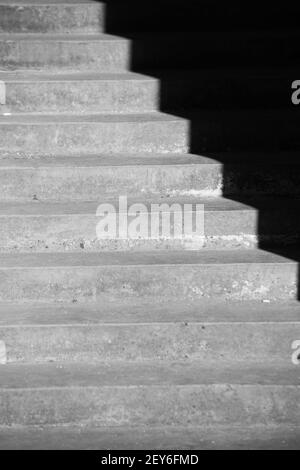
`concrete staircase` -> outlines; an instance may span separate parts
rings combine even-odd
[[[244,17],[239,2],[232,1],[215,16],[215,2],[178,2],[160,1],[159,12],[155,2],[135,2],[130,9],[122,1],[62,0],[0,0],[0,339],[6,346],[7,364],[0,366],[0,448],[166,449],[259,448],[300,448],[300,377],[296,341],[300,341],[299,275],[298,271],[300,223],[299,112],[291,103],[291,84],[300,70],[299,31],[283,27],[291,12],[278,10],[257,16],[253,6]],[[119,195],[127,195],[131,203],[200,203],[205,205],[205,235],[201,239],[97,240],[97,206],[105,201],[117,204]],[[184,32],[197,23],[199,33]]]

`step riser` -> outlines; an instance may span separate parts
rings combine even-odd
[[[169,239],[151,239],[151,217],[148,218],[149,234],[149,239],[136,240],[132,239],[122,240],[118,239],[102,240],[97,239],[96,228],[100,218],[93,214],[87,215],[73,215],[21,216],[0,216],[0,252],[11,252],[24,251],[29,252],[72,251],[76,252],[91,251],[173,249],[244,249],[257,247],[260,242],[276,245],[290,244],[299,241],[300,224],[297,217],[298,209],[288,211],[283,219],[281,209],[276,212],[264,213],[241,211],[212,212],[204,211],[204,235],[192,238],[188,236],[181,240],[173,238]],[[174,220],[173,215],[170,219],[171,234],[174,234]],[[132,222],[136,217],[128,217],[128,223]],[[197,215],[193,214],[194,221]],[[117,219],[117,232],[119,224]]]
[[[77,4],[54,4],[36,5],[28,3],[29,4],[13,5],[0,5],[0,33],[73,33],[98,33],[104,31],[105,21],[105,6],[103,3]]]
[[[46,81],[41,82],[37,81],[19,83],[13,82],[6,82],[6,106],[0,106],[0,112],[23,113],[110,113],[151,112],[159,109],[159,85],[157,81],[153,80],[123,80],[108,80],[66,81],[62,82]]]
[[[163,265],[147,266],[61,267],[19,268],[0,268],[0,301],[17,302],[41,302],[92,303],[96,302],[142,298],[146,301],[157,302],[169,300],[190,300],[209,299],[213,297],[217,300],[281,300],[297,298],[298,270],[296,261],[291,263],[229,264],[204,264],[199,266],[185,265],[161,266]]]
[[[83,70],[109,72],[125,70],[139,71],[145,69],[186,67],[194,68],[196,63],[202,66],[231,65],[236,66],[237,61],[242,64],[248,65],[276,65],[280,62],[290,65],[299,63],[300,54],[296,47],[290,46],[300,40],[296,34],[284,37],[252,37],[217,35],[219,37],[195,35],[191,37],[178,37],[171,38],[161,37],[151,38],[147,40],[135,39],[128,39],[121,36],[117,39],[107,40],[80,39],[71,41],[60,39],[50,40],[46,38],[40,40],[12,38],[8,39],[0,38],[0,68],[4,70],[20,70],[33,69],[56,70]],[[277,50],[285,50],[278,60]]]
[[[294,79],[270,77],[262,78],[225,77],[216,76],[217,72],[208,75],[204,74],[188,79],[184,78],[180,79],[166,78],[157,74],[157,79],[134,80],[114,79],[109,80],[51,81],[33,81],[17,82],[6,80],[6,106],[0,106],[0,112],[23,113],[83,113],[144,112],[162,109],[189,108],[218,108],[238,106],[252,107],[259,106],[272,107],[291,106],[291,96],[288,92]]]
[[[295,450],[299,450],[300,431],[299,426],[291,426],[287,425],[272,428],[265,426],[248,428],[246,431],[244,427],[217,426],[212,429],[193,427],[164,427],[160,428],[150,427],[146,430],[142,427],[134,428],[130,427],[98,428],[83,428],[79,426],[44,427],[42,433],[38,426],[21,427],[2,427],[0,450],[91,450],[98,451],[102,449],[133,451],[132,449],[144,451],[147,447],[161,451],[167,449],[184,449],[190,451],[194,448],[198,451],[227,450]]]
[[[177,153],[186,153],[188,149],[188,122],[183,120],[165,121],[144,121],[142,119],[138,122],[131,121],[91,122],[51,123],[26,125],[18,124],[10,124],[0,125],[0,153],[5,156],[13,155],[28,156],[55,155],[90,154],[107,153],[166,153],[170,152]]]
[[[142,197],[154,195],[184,196],[195,195],[202,197],[221,195],[251,195],[256,196],[260,194],[289,195],[295,196],[300,194],[300,184],[299,167],[292,164],[288,166],[279,165],[261,166],[252,165],[250,155],[248,165],[240,166],[211,164],[199,165],[158,166],[153,165],[86,167],[73,168],[69,167],[23,168],[0,168],[0,197],[2,201],[31,201],[35,199],[42,201],[92,201],[107,202],[108,198],[123,195]]]
[[[199,361],[199,365],[206,366],[209,362],[213,365],[241,363],[245,362],[248,367],[250,363],[274,364],[291,364],[292,351],[291,346],[295,339],[300,337],[300,323],[284,324],[280,323],[266,324],[229,324],[214,325],[206,324],[183,324],[121,325],[59,326],[10,327],[0,328],[0,338],[6,345],[8,362],[12,363],[17,362],[36,363],[41,362],[73,362],[138,361],[162,361],[181,361],[194,360]]]
[[[201,123],[190,123],[188,119],[182,119],[174,117],[174,120],[158,121],[152,120],[128,121],[110,122],[85,121],[77,122],[60,122],[56,121],[36,124],[32,123],[25,124],[11,121],[0,124],[0,153],[5,156],[12,156],[16,154],[26,156],[90,154],[104,153],[174,153],[226,151],[245,151],[261,149],[277,151],[281,150],[300,149],[299,127],[297,120],[269,123],[263,121],[227,123],[225,116],[222,122],[212,119],[203,119]]]
[[[5,70],[14,70],[39,69],[56,71],[61,72],[65,70],[88,71],[96,70],[100,72],[117,72],[129,70],[130,62],[130,42],[127,40],[97,41],[83,39],[80,41],[57,40],[49,41],[44,40],[8,41],[0,40],[0,69]]]
[[[260,425],[299,424],[300,416],[299,410],[300,390],[298,386],[220,385],[211,385],[194,386],[114,387],[55,389],[25,390],[1,390],[0,395],[0,425],[84,424],[104,426],[137,425],[192,425],[200,426],[219,424],[242,425],[240,426]]]

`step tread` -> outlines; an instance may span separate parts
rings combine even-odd
[[[45,156],[40,157],[36,156],[30,158],[10,157],[0,158],[0,168],[7,169],[15,168],[26,169],[34,169],[39,168],[43,169],[56,167],[60,168],[64,167],[71,168],[83,168],[125,166],[181,166],[185,167],[193,165],[217,165],[221,166],[224,164],[254,165],[259,165],[263,164],[272,165],[285,165],[289,164],[298,165],[300,164],[299,152],[263,152],[226,152],[203,155],[187,154],[140,154],[133,154],[125,153],[121,155],[113,154],[62,156],[58,155],[49,157]]]
[[[149,449],[174,450],[257,450],[299,450],[300,428],[292,426],[256,426],[244,428],[246,426],[192,427],[169,426],[163,427],[138,427],[118,426],[110,427],[76,426],[44,426],[4,427],[0,428],[0,449],[7,450],[61,450],[99,450],[103,449],[118,450],[143,450]]]
[[[11,42],[23,41],[30,42],[37,42],[41,43],[46,42],[69,42],[73,43],[82,42],[109,42],[111,41],[116,42],[129,43],[132,41],[128,38],[124,37],[106,33],[74,34],[64,33],[66,34],[43,33],[31,33],[27,32],[25,33],[0,33],[0,41]]]
[[[28,364],[11,364],[1,367],[0,382],[0,389],[42,389],[46,388],[103,387],[158,386],[206,386],[220,384],[226,384],[264,386],[293,386],[300,387],[300,371],[294,366],[270,366],[266,367],[259,364],[254,366],[236,366],[204,367],[196,362],[172,362],[156,363],[143,361],[142,363],[115,362],[104,364],[78,364]]]
[[[124,154],[120,155],[115,154],[107,155],[86,155],[70,157],[60,156],[47,157],[21,158],[0,158],[0,167],[7,168],[38,168],[59,167],[78,168],[101,167],[124,166],[150,166],[173,165],[185,166],[208,163],[220,163],[216,160],[204,156],[187,154],[156,154],[152,155],[146,154]],[[294,160],[298,161],[298,154],[295,153]]]
[[[155,77],[129,71],[121,72],[117,73],[85,72],[54,73],[50,73],[29,71],[25,71],[19,72],[8,72],[0,71],[0,81],[13,83],[14,82],[20,83],[27,82],[50,82],[79,81],[121,81],[158,81]]]
[[[72,253],[19,253],[15,254],[3,253],[0,254],[0,269],[19,268],[47,268],[70,267],[110,267],[117,266],[121,267],[130,266],[194,266],[217,265],[260,264],[297,264],[296,260],[300,260],[300,249],[283,250],[282,254],[278,254],[256,249],[250,250],[242,250],[223,250],[177,251],[167,252],[163,251],[153,252],[132,252]]]
[[[0,80],[10,82],[43,82],[82,81],[113,81],[126,80],[147,81],[165,79],[170,81],[179,79],[184,81],[192,78],[203,79],[211,78],[212,74],[214,79],[234,78],[235,79],[247,78],[251,79],[264,78],[273,80],[277,78],[290,78],[291,75],[300,70],[299,66],[295,65],[294,67],[285,67],[284,69],[273,66],[268,67],[242,68],[233,67],[211,68],[207,67],[199,69],[187,69],[183,70],[179,69],[145,69],[142,73],[129,71],[108,73],[102,72],[89,71],[85,72],[81,71],[64,71],[59,73],[55,72],[38,70],[6,71],[0,71]]]
[[[197,204],[205,206],[205,212],[222,212],[242,211],[273,210],[279,211],[281,208],[294,210],[300,208],[300,199],[288,198],[258,198],[243,202],[228,199],[220,197],[202,198],[198,198],[193,196],[187,197],[163,197],[154,195],[151,199],[137,198],[128,198],[128,205],[139,203],[144,204],[149,211],[152,204],[169,204],[167,205],[179,204],[182,206],[185,204],[193,204],[193,211]],[[48,202],[41,202],[37,201],[29,202],[0,202],[0,217],[27,217],[35,216],[44,217],[60,215],[95,215],[100,202],[100,201]],[[118,199],[114,198],[105,198],[105,202],[113,204],[118,208]]]
[[[95,4],[94,0],[0,0],[0,5],[18,6],[19,5],[49,5],[56,4],[60,5],[77,4]],[[105,2],[100,2],[103,3]]]
[[[155,112],[149,112],[136,114],[134,113],[127,114],[123,113],[117,114],[80,114],[76,115],[58,114],[52,114],[48,115],[44,114],[25,114],[19,115],[15,114],[6,116],[0,115],[0,125],[12,125],[16,124],[25,125],[42,125],[46,124],[51,125],[74,123],[101,123],[105,124],[123,122],[135,123],[146,122],[170,122],[185,121],[181,117],[161,112],[153,111]]]
[[[64,326],[104,325],[152,324],[189,323],[209,325],[216,324],[251,324],[255,323],[272,325],[277,324],[300,324],[300,303],[296,301],[276,302],[267,303],[256,301],[246,301],[242,302],[234,301],[226,303],[214,300],[206,300],[190,302],[172,302],[156,304],[137,300],[133,301],[124,299],[123,301],[106,302],[102,300],[101,305],[55,304],[51,303],[40,306],[36,304],[14,304],[0,303],[0,328],[7,327],[50,326]]]
[[[149,31],[141,33],[132,31],[127,37],[107,33],[73,34],[63,33],[65,34],[43,33],[0,33],[0,40],[9,41],[17,41],[21,40],[30,41],[67,41],[65,42],[90,41],[117,40],[127,42],[132,40],[155,41],[161,41],[162,38],[174,39],[178,40],[179,38],[183,40],[189,39],[200,38],[207,39],[214,38],[214,41],[226,38],[248,38],[257,40],[259,38],[267,38],[268,40],[273,37],[280,38],[299,37],[299,30],[293,28],[282,31],[283,30],[265,29],[263,30],[229,31],[224,32],[219,30],[214,31],[186,32],[182,31],[170,32],[154,32]]]
[[[89,114],[65,114],[25,113],[21,115],[10,115],[6,116],[0,115],[0,124],[11,123],[18,123],[31,124],[59,122],[107,122],[130,121],[134,122],[151,120],[156,121],[166,120],[173,121],[186,121],[190,119],[197,122],[198,121],[210,119],[230,119],[239,121],[242,120],[253,120],[253,118],[267,119],[275,121],[278,119],[284,120],[286,118],[300,119],[297,109],[282,109],[278,108],[266,109],[236,109],[218,109],[214,110],[208,109],[192,111],[186,111],[183,118],[181,115],[176,114],[176,109],[172,115],[172,110],[167,112],[159,111],[154,111],[142,113],[123,113],[118,115],[114,114],[95,113]]]

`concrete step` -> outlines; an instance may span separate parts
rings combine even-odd
[[[64,362],[91,363],[107,363],[111,361],[129,361],[133,362],[150,361],[197,361],[199,365],[215,367],[246,364],[260,364],[286,367],[291,365],[296,351],[291,348],[296,339],[300,337],[300,306],[297,302],[274,303],[248,302],[218,303],[214,301],[184,302],[170,302],[158,305],[136,301],[103,303],[99,306],[75,305],[18,305],[0,304],[0,337],[6,347],[6,358],[8,363],[60,363]]]
[[[0,5],[0,33],[7,33],[98,33],[104,31],[105,19],[105,4],[102,2],[95,2],[87,0],[65,0],[62,2],[59,0],[33,0],[1,0]]]
[[[278,110],[239,110],[213,111],[209,110],[193,113],[168,114],[160,112],[133,114],[50,115],[26,115],[0,116],[0,154],[2,158],[17,155],[27,157],[33,156],[91,154],[101,151],[103,153],[187,153],[234,151],[257,151],[258,148],[265,151],[300,150],[299,125],[299,113],[293,109],[283,112]]]
[[[263,107],[291,107],[291,85],[300,71],[296,68],[285,70],[273,68],[267,69],[215,69],[184,71],[175,70],[171,71],[147,71],[147,75],[128,73],[109,74],[87,73],[51,74],[22,72],[16,73],[0,72],[0,82],[5,83],[6,103],[0,106],[0,113],[67,113],[112,113],[149,112],[161,109],[225,108],[242,107],[246,108]]]
[[[26,425],[66,425],[77,424],[95,426],[213,426],[219,425],[242,426],[246,429],[251,426],[267,425],[272,426],[298,426],[300,389],[299,374],[294,367],[271,367],[257,366],[253,367],[203,368],[197,363],[174,363],[152,364],[133,364],[87,365],[10,365],[2,367],[0,379],[0,422],[1,426]]]
[[[88,303],[139,298],[157,303],[169,300],[195,300],[199,299],[232,300],[289,300],[296,299],[298,295],[298,267],[299,253],[295,249],[275,254],[260,250],[201,250],[199,251],[152,251],[146,252],[76,253],[0,254],[0,300],[11,302],[47,302]]]
[[[212,154],[208,156],[181,154],[147,154],[100,155],[75,157],[5,158],[0,159],[0,197],[2,201],[26,202],[35,201],[47,202],[104,201],[112,198],[116,199],[121,195],[143,199],[161,196],[178,197],[206,197],[223,196],[240,200],[249,195],[254,199],[261,195],[291,196],[296,197],[300,195],[299,156],[298,152],[259,152],[237,153],[225,152]]]
[[[160,324],[182,323],[207,324],[223,325],[228,323],[249,325],[254,323],[265,324],[295,323],[299,322],[300,305],[298,301],[290,301],[286,300],[273,302],[263,301],[243,301],[219,302],[215,299],[194,301],[181,300],[160,302],[156,304],[147,302],[142,299],[134,298],[111,302],[101,302],[101,304],[55,303],[45,303],[41,305],[34,303],[0,303],[0,327],[14,326],[29,327],[34,325],[39,326],[96,325],[114,325],[118,326],[132,324],[136,325],[153,323]],[[271,356],[265,359],[271,360]]]
[[[292,47],[299,42],[299,31],[293,30],[280,32],[275,31],[176,33],[165,33],[131,34],[126,37],[106,34],[71,35],[45,34],[0,34],[0,69],[4,71],[15,70],[38,70],[63,72],[68,70],[77,71],[98,71],[103,73],[118,72],[127,70],[140,71],[146,68],[195,68],[211,66],[236,66],[237,62],[241,65],[248,67],[252,65],[277,66],[284,64],[288,66],[300,66],[300,53],[297,47]]]
[[[128,426],[116,427],[70,426],[25,426],[21,427],[0,427],[0,450],[104,450],[167,450],[270,450],[299,450],[300,431],[298,426],[269,426],[233,427],[227,426],[203,427],[175,427],[171,426],[159,427],[132,427]]]
[[[184,153],[188,151],[189,134],[188,129],[188,121],[176,116],[156,112],[158,113],[130,114],[117,114],[73,115],[66,116],[58,115],[44,115],[0,116],[0,152],[1,156],[17,155],[30,157],[36,155],[70,155],[79,153],[95,153],[100,151],[104,153],[169,153]]]
[[[0,82],[5,82],[6,92],[6,105],[0,105],[0,113],[63,113],[122,113],[151,112],[159,109],[159,83],[156,79],[142,75],[132,73],[116,74],[83,73],[69,74],[58,74],[18,73],[0,73]]]
[[[300,238],[300,223],[298,219],[300,200],[288,199],[256,199],[244,203],[222,198],[159,198],[155,197],[150,200],[141,198],[127,200],[128,211],[134,204],[139,204],[139,210],[148,225],[147,233],[140,234],[140,238],[134,238],[128,234],[127,238],[122,239],[118,237],[120,226],[119,220],[125,210],[119,208],[119,200],[100,199],[96,202],[47,203],[36,201],[28,203],[0,203],[0,252],[46,252],[71,251],[75,252],[128,250],[187,249],[239,249],[255,248],[262,244],[270,246],[283,246],[297,243]],[[96,231],[97,225],[103,219],[97,212],[99,204],[112,204],[112,214],[116,213],[116,233],[114,237],[98,238]],[[171,211],[167,222],[170,226],[169,233],[163,233],[163,229],[169,227],[162,220],[162,211]],[[185,231],[184,217],[186,213],[193,222],[192,232]],[[203,211],[204,227],[196,226],[196,211]],[[128,227],[137,218],[138,214],[127,216]],[[154,233],[155,226],[153,220],[159,220],[159,234]]]
[[[70,70],[86,72],[86,70],[93,71],[98,71],[106,73],[123,72],[130,69],[130,48],[131,40],[124,38],[110,35],[100,34],[79,35],[37,34],[30,34],[0,34],[0,70],[4,71],[15,70],[50,70],[59,73]]]

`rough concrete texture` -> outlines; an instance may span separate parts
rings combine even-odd
[[[176,300],[172,302],[168,301],[155,304],[150,304],[140,299],[120,300],[122,301],[104,302],[97,304],[59,304],[51,303],[35,304],[0,303],[0,326],[3,328],[7,326],[46,326],[53,325],[62,326],[75,325],[117,325],[128,324],[175,323],[179,324],[188,323],[202,323],[227,324],[242,323],[246,325],[250,323],[268,324],[277,323],[296,323],[300,317],[300,304],[296,301],[279,301],[273,302],[251,301],[219,302],[215,299],[189,302],[185,300],[180,301]]]
[[[88,36],[80,35],[66,35],[62,36],[54,35],[42,36],[44,35],[31,35],[0,35],[0,66],[2,71],[25,70],[40,70],[62,72],[67,70],[78,71],[95,71],[108,73],[113,72],[123,72],[130,69],[130,41],[123,38],[106,35],[92,35]]]
[[[86,33],[98,33],[104,31],[105,21],[105,4],[83,0],[79,2],[72,2],[64,0],[61,4],[59,1],[39,2],[26,2],[18,0],[12,3],[8,1],[1,1],[0,6],[0,33],[7,33]]]
[[[103,72],[123,71],[130,69],[130,46],[135,39],[134,56],[134,66],[150,68],[174,68],[174,62],[177,68],[184,67],[193,68],[195,62],[207,67],[223,61],[226,56],[227,65],[236,65],[237,60],[249,67],[251,63],[265,60],[265,55],[272,55],[276,47],[281,48],[286,47],[285,60],[289,59],[289,67],[292,60],[299,60],[299,52],[295,49],[289,48],[289,44],[299,42],[299,33],[295,31],[271,32],[238,32],[229,33],[203,32],[199,38],[199,33],[173,33],[168,35],[147,33],[137,39],[131,34],[132,39],[128,39],[123,36],[113,36],[104,34],[74,35],[63,34],[57,35],[4,34],[0,35],[0,64],[2,70],[30,70],[34,69],[63,71],[64,70],[95,70]],[[241,43],[243,43],[243,53],[241,54]],[[265,66],[265,61],[261,65]]]
[[[300,188],[299,165],[298,155],[282,153],[271,155],[272,165],[266,155],[249,154],[244,156],[238,153],[239,164],[235,160],[226,166],[226,171],[224,175],[224,165],[217,160],[200,156],[142,154],[130,155],[126,153],[120,155],[101,155],[78,157],[24,158],[0,158],[0,195],[2,201],[59,201],[63,202],[88,201],[105,201],[109,198],[118,198],[120,194],[135,197],[171,196],[182,197],[195,196],[200,198],[219,196],[224,192],[228,195],[256,198],[261,195],[292,196],[299,194]],[[260,163],[256,163],[256,158],[260,158]]]
[[[1,301],[68,302],[100,302],[104,300],[135,298],[142,298],[157,302],[169,299],[184,299],[193,300],[201,299],[248,300],[272,300],[295,299],[297,295],[298,269],[296,262],[282,256],[256,250],[212,251],[207,250],[202,252],[185,251],[181,252],[106,253],[32,254],[0,255],[0,297]],[[291,252],[289,256],[293,259],[297,254]]]
[[[159,109],[159,82],[153,78],[132,73],[122,74],[80,74],[45,76],[40,77],[36,75],[23,76],[1,73],[0,80],[6,83],[6,97],[5,112],[16,113],[100,113],[125,113],[150,112]]]
[[[277,426],[273,427],[267,426],[237,427],[230,426],[206,427],[148,427],[105,427],[75,426],[29,426],[16,428],[6,427],[0,428],[0,449],[13,450],[120,450],[199,450],[299,450],[300,434],[299,427],[287,426]]]
[[[68,155],[84,153],[96,154],[100,148],[103,153],[137,153],[141,152],[154,153],[183,153],[188,151],[189,139],[189,125],[188,121],[172,115],[159,113],[140,114],[100,115],[53,116],[49,115],[39,116],[8,117],[0,118],[0,151],[2,155],[12,156],[17,155],[28,157],[36,155]]]
[[[300,414],[299,401],[299,374],[295,374],[295,369],[283,368],[225,368],[212,370],[199,367],[198,363],[157,365],[149,364],[124,364],[102,366],[72,365],[66,366],[7,366],[1,375],[0,384],[0,422],[1,426],[20,425],[86,424],[101,426],[196,426],[231,425],[248,427],[258,425],[299,425]]]
[[[117,220],[116,227],[119,231],[119,200],[99,199],[98,203],[43,203],[36,201],[27,204],[5,203],[0,204],[0,252],[25,251],[29,252],[42,251],[94,251],[170,249],[214,249],[255,248],[261,241],[283,246],[294,243],[298,240],[299,226],[297,216],[299,209],[299,204],[296,200],[290,207],[282,221],[282,205],[280,200],[269,201],[268,199],[251,202],[247,205],[222,198],[163,198],[143,201],[147,214],[149,238],[132,239],[128,237],[124,239],[98,239],[96,231],[97,224],[102,219],[95,214],[100,203],[107,202],[111,203],[117,212]],[[174,238],[174,220],[179,216],[183,221],[182,208],[189,204],[191,208],[190,215],[195,222],[197,206],[204,206],[204,231],[196,236],[196,228],[194,223],[193,234],[187,234],[181,238]],[[176,208],[175,216],[170,217],[170,238],[164,238],[161,233],[157,239],[151,237],[151,215],[156,214],[160,221],[160,231],[162,231],[162,213],[152,211],[153,203],[162,208],[164,204]],[[133,204],[142,201],[134,199],[128,199],[128,209]],[[256,206],[262,207],[265,202],[265,208],[258,213]],[[135,220],[136,216],[129,216],[128,223]],[[259,222],[259,218],[263,218],[263,224]]]
[[[258,105],[268,107],[273,107],[275,93],[277,106],[282,107],[288,103],[285,91],[293,81],[295,72],[291,69],[283,71],[279,69],[272,70],[272,75],[268,69],[256,72],[249,70],[230,69],[224,75],[224,70],[218,70],[214,68],[196,72],[170,71],[160,72],[160,79],[155,78],[155,71],[150,72],[150,76],[130,73],[107,74],[103,73],[86,73],[58,74],[18,73],[0,73],[0,80],[6,83],[6,112],[21,113],[37,112],[52,113],[127,112],[133,112],[158,110],[160,105],[160,90],[163,94],[165,101],[172,103],[173,107],[208,108],[228,108],[245,106],[252,108]]]
[[[176,323],[168,322],[150,323],[105,324],[89,322],[80,324],[19,326],[15,324],[0,327],[0,336],[5,343],[8,363],[74,362],[91,363],[113,361],[198,361],[203,364],[214,366],[227,363],[240,364],[261,363],[265,365],[292,365],[292,351],[291,346],[295,338],[300,336],[299,316],[294,322],[274,322],[232,323],[188,322],[183,321]],[[46,316],[44,322],[48,321]]]
[[[238,7],[221,9],[212,2],[201,2],[201,33],[172,32],[185,30],[187,9],[193,2],[160,2],[159,7],[137,1],[133,9],[121,2],[78,0],[0,0],[0,342],[3,350],[0,369],[0,448],[258,448],[300,448],[300,385],[298,340],[300,336],[299,277],[299,250],[293,247],[299,240],[299,200],[291,200],[300,195],[298,114],[290,106],[290,86],[297,73],[291,65],[299,62],[299,30],[277,30],[272,15],[259,15],[260,28],[253,28],[252,18]],[[160,203],[202,203],[205,209],[204,237],[182,240],[96,240],[97,206],[101,203],[117,203],[119,195],[128,195],[129,202]],[[222,17],[222,30],[216,31],[216,10]],[[158,32],[151,32],[154,19]],[[119,30],[117,37],[107,34]]]
[[[83,153],[94,154],[101,149],[102,153],[142,152],[157,153],[186,153],[190,150],[191,128],[189,119],[185,119],[169,114],[155,113],[121,114],[117,116],[113,114],[79,115],[33,115],[9,116],[0,117],[0,135],[1,143],[0,150],[3,155],[12,156],[16,154],[27,156],[56,155],[54,154],[68,155]],[[284,118],[279,114],[262,113],[258,116],[249,112],[243,114],[239,112],[199,112],[193,122],[193,143],[201,152],[213,151],[219,151],[223,148],[231,148],[236,150],[255,149],[259,146],[271,150],[277,151],[281,148],[288,148],[289,142],[294,142],[297,149],[298,135],[298,124],[297,115],[292,111],[287,113],[284,123],[279,120]],[[273,136],[271,145],[269,139]],[[267,123],[269,128],[265,131]]]

